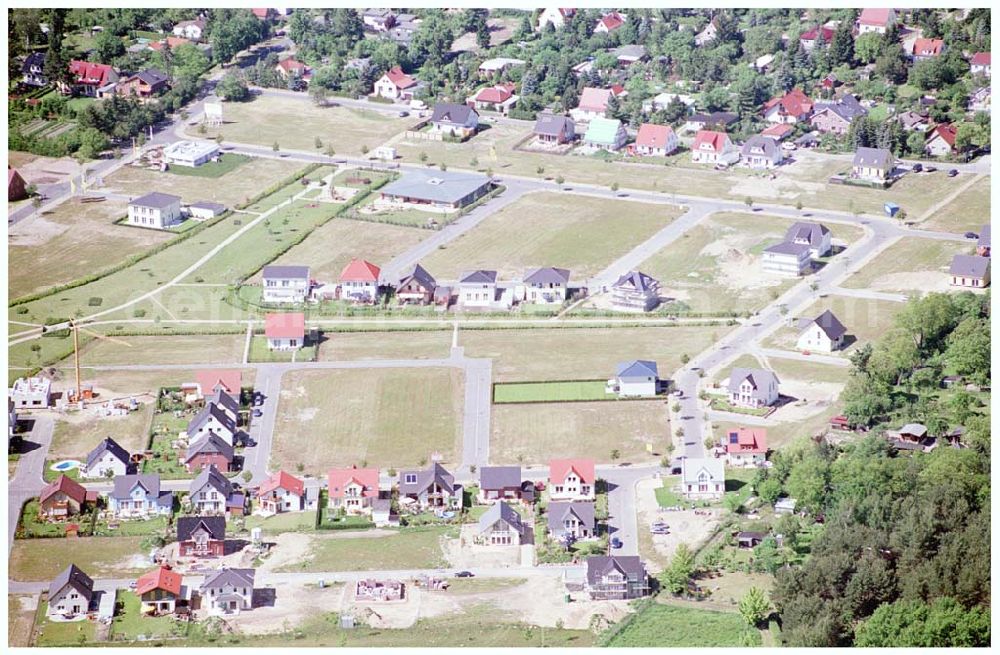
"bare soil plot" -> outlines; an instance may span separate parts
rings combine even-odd
[[[40,156],[23,152],[8,150],[9,165],[17,169],[27,184],[47,184],[60,182],[66,180],[70,175],[80,174],[80,165],[71,157],[57,158]]]
[[[115,341],[95,339],[81,349],[81,360],[89,365],[103,365],[126,364],[133,365],[156,364],[229,365],[241,365],[245,338],[244,334],[222,335],[210,335],[115,337]]]
[[[224,141],[271,146],[276,141],[282,149],[315,150],[315,138],[320,138],[325,147],[330,144],[338,154],[360,154],[363,146],[373,150],[414,122],[413,118],[400,119],[377,112],[343,107],[318,107],[304,93],[300,100],[279,96],[259,96],[247,103],[224,103],[224,124],[221,129]],[[208,128],[208,133],[201,138],[213,138],[221,131],[217,128]]]
[[[53,460],[68,458],[85,461],[88,454],[104,437],[111,437],[130,453],[141,451],[146,448],[153,409],[153,403],[141,403],[138,410],[121,417],[108,417],[98,416],[96,411],[89,410],[65,414],[56,421],[49,457]]]
[[[242,633],[252,635],[269,633],[299,625],[304,621],[324,612],[339,612],[342,608],[344,585],[338,584],[328,584],[322,589],[317,584],[282,582],[274,585],[274,603],[256,607],[251,611],[229,617],[225,620]]]
[[[455,463],[459,454],[464,398],[461,372],[455,369],[437,368],[360,369],[288,372],[283,378],[271,464],[274,469],[296,470],[301,463],[306,474],[323,475],[332,466],[362,465],[399,468],[429,462],[433,453],[441,453],[444,463]]]
[[[151,567],[150,557],[141,547],[142,537],[81,537],[74,539],[51,538],[43,539],[15,540],[10,552],[9,573],[11,579],[24,582],[39,581],[49,581],[73,562],[93,578],[126,577],[137,576]]]
[[[597,273],[613,261],[650,237],[680,215],[679,209],[671,206],[546,193],[531,193],[490,216],[476,227],[427,259],[424,266],[439,278],[456,279],[462,271],[481,268],[498,270],[501,276],[522,275],[527,267],[556,266],[570,269],[572,279],[580,280]]]
[[[904,237],[884,250],[862,268],[842,282],[842,286],[848,288],[870,288],[875,290],[891,292],[917,292],[946,291],[950,289],[950,278],[947,271],[954,254],[971,252],[971,247],[952,242],[924,239],[917,237]]]
[[[765,340],[764,345],[789,350],[796,350],[796,344],[800,331],[797,326],[799,319],[814,319],[826,310],[831,310],[847,329],[847,343],[843,350],[822,354],[842,355],[846,356],[866,343],[874,341],[893,325],[894,316],[906,305],[898,302],[832,295],[817,300],[798,316],[790,319],[794,323],[790,326],[782,327]]]
[[[455,527],[435,527],[413,528],[397,531],[374,531],[359,533],[317,534],[286,533],[278,536],[275,548],[275,556],[290,542],[296,542],[292,549],[303,554],[293,560],[282,559],[283,563],[277,566],[269,564],[267,569],[279,571],[342,571],[423,569],[440,567],[446,565],[442,549],[442,540],[453,537],[457,532]]]
[[[187,370],[168,369],[156,370],[93,370],[83,369],[83,384],[90,383],[100,392],[105,392],[111,397],[118,397],[142,394],[154,394],[163,386],[180,386],[183,382],[194,382],[198,366]],[[71,363],[61,365],[57,370],[58,380],[53,387],[59,389],[73,385],[73,371]],[[255,375],[255,369],[242,369],[242,386],[253,386]],[[226,368],[239,369],[238,365]]]
[[[319,361],[365,360],[376,359],[426,359],[447,358],[450,353],[452,333],[450,329],[436,331],[330,332],[325,334],[325,340],[319,350]]]
[[[817,412],[801,420],[777,422],[767,426],[768,444],[770,449],[778,449],[801,437],[810,438],[818,434],[825,434],[829,425],[829,419],[841,413],[842,403],[836,401],[827,405]],[[742,424],[732,421],[712,421],[713,428],[712,432],[718,439],[729,430],[737,429]]]
[[[922,228],[959,233],[967,231],[979,232],[982,226],[990,221],[991,196],[991,177],[985,176],[979,178],[967,189],[927,219],[918,225]]]
[[[712,515],[695,515],[694,510],[672,511],[661,510],[654,492],[664,484],[660,478],[638,481],[636,488],[637,512],[640,552],[647,561],[651,573],[659,573],[667,567],[674,553],[680,544],[686,544],[693,552],[711,537],[720,521],[720,510],[716,509],[698,511],[711,511]],[[651,534],[650,527],[655,522],[665,522],[669,527],[669,534]]]
[[[587,457],[610,462],[612,450],[618,450],[622,461],[635,463],[654,460],[655,456],[646,452],[646,443],[653,443],[655,452],[663,452],[670,434],[667,401],[645,401],[517,404],[494,405],[492,409],[492,429],[490,451],[491,463],[504,464],[543,462],[555,457]]]
[[[37,608],[38,597],[33,595],[13,594],[8,594],[8,647],[29,647],[35,612]]]

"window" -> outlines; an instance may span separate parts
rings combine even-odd
[[[417,478],[416,474],[410,473],[404,474],[404,483],[410,484],[414,484],[417,482]]]

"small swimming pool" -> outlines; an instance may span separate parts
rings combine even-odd
[[[81,463],[75,460],[64,460],[54,464],[50,467],[53,471],[65,472],[79,467]]]

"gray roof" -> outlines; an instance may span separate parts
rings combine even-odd
[[[545,267],[532,270],[525,275],[524,282],[528,284],[546,284],[567,285],[570,277],[570,271],[562,268]]]
[[[75,590],[89,602],[93,595],[93,580],[78,567],[74,564],[71,564],[52,580],[49,590],[49,598],[53,597],[67,585],[71,585]]]
[[[255,570],[251,568],[223,568],[216,571],[209,573],[205,578],[201,586],[202,590],[213,589],[211,588],[220,589],[227,585],[235,587],[253,587],[255,576]]]
[[[764,393],[758,393],[768,386],[772,380],[776,384],[780,383],[774,372],[764,369],[736,367],[731,370],[729,378],[728,390],[731,392],[738,392],[740,383],[749,378],[750,383],[754,386],[754,390],[751,395],[755,397],[759,396],[764,397]]]
[[[767,157],[771,158],[780,157],[781,152],[777,142],[774,138],[760,135],[754,135],[747,139],[742,147],[741,152],[742,156],[747,156],[757,151],[762,151]]]
[[[436,202],[455,203],[474,193],[490,183],[490,178],[481,174],[434,170],[411,170],[406,172],[398,179],[382,188],[380,192],[384,195],[414,198]]]
[[[646,56],[647,52],[645,46],[641,45],[624,45],[610,51],[617,57],[622,58],[642,58]]]
[[[224,409],[228,410],[237,415],[239,411],[239,401],[236,397],[219,388],[207,399],[207,402],[217,405]]]
[[[826,310],[809,323],[807,327],[816,324],[831,340],[835,340],[843,336],[846,332],[846,328],[830,310]]]
[[[434,463],[430,468],[421,470],[407,470],[400,473],[399,493],[404,495],[409,494],[419,494],[431,486],[435,482],[451,494],[454,490],[455,486],[454,481],[454,476],[438,463]],[[405,474],[416,474],[416,483],[405,483]]]
[[[701,123],[708,125],[721,125],[725,126],[736,122],[739,118],[736,113],[718,111],[709,113],[697,113],[686,119],[690,122]]]
[[[225,534],[226,520],[224,516],[207,516],[203,517],[193,516],[183,516],[177,519],[177,537],[178,541],[187,541],[191,536],[200,526],[204,526],[210,535],[212,539],[221,540],[225,539]]]
[[[477,270],[475,271],[463,273],[459,281],[460,284],[495,284],[497,276],[497,272],[492,270]]]
[[[189,434],[198,430],[208,422],[210,417],[214,417],[217,420],[231,433],[235,434],[236,430],[236,426],[235,421],[218,406],[213,402],[208,402],[202,410],[188,423],[187,430]]]
[[[953,257],[949,272],[952,275],[979,278],[984,278],[989,271],[990,267],[990,258],[973,255],[957,254]]]
[[[575,502],[550,502],[546,509],[548,530],[554,534],[559,534],[563,532],[563,521],[567,515],[572,514],[576,516],[578,521],[588,526],[593,530],[595,525],[595,503],[589,502],[573,501]]]
[[[814,107],[814,115],[824,110],[828,110],[848,122],[852,121],[856,117],[867,115],[868,111],[859,103],[854,95],[850,94],[845,94],[842,98],[834,102],[827,102],[821,101],[816,103]]]
[[[213,432],[209,433],[189,446],[186,452],[184,461],[187,463],[199,454],[221,454],[225,457],[227,461],[232,461],[234,457],[234,449],[230,444]]]
[[[819,139],[813,132],[808,132],[794,140],[794,144],[802,146],[814,145],[819,143]]]
[[[638,291],[644,292],[659,284],[656,280],[650,276],[640,271],[630,271],[619,278],[614,285],[615,287],[626,286],[634,288]]]
[[[220,203],[208,201],[197,201],[189,205],[189,207],[203,209],[209,209],[219,213],[221,213],[226,210],[226,206]]]
[[[233,493],[233,484],[213,465],[202,470],[200,474],[193,480],[189,489],[192,494],[207,485],[212,487],[228,498]]]
[[[543,113],[538,115],[533,130],[535,134],[557,137],[564,132],[571,134],[575,132],[575,125],[572,119],[566,116],[556,115],[548,113]]]
[[[990,224],[986,224],[981,227],[977,244],[980,247],[991,248],[991,228]]]
[[[519,532],[523,531],[522,518],[520,515],[512,506],[505,502],[501,501],[492,505],[480,518],[478,524],[478,530],[480,534],[485,531],[498,521],[501,520],[514,528]]]
[[[522,480],[520,466],[485,466],[480,469],[480,488],[486,490],[492,490],[508,488],[516,488],[520,487]]]
[[[423,288],[433,291],[437,287],[435,278],[419,264],[415,264],[412,270],[401,278],[398,286],[403,287],[413,281],[417,282]]]
[[[179,204],[182,199],[178,196],[157,192],[153,192],[134,199],[129,203],[130,205],[154,208],[163,209],[169,207],[174,204]]]
[[[787,230],[785,238],[787,242],[801,241],[803,240],[808,242],[810,246],[816,247],[821,245],[824,236],[829,233],[829,229],[823,225],[815,222],[800,221],[795,223]]]
[[[927,433],[927,428],[923,424],[915,423],[910,423],[901,427],[898,432],[901,434],[909,434],[918,437],[924,437]]]
[[[147,499],[154,499],[159,506],[172,506],[173,500],[172,491],[161,491],[160,474],[132,474],[130,475],[118,476],[114,478],[114,486],[109,496],[117,500],[125,500],[130,498],[132,490],[138,485],[145,490]]]
[[[587,569],[587,582],[591,585],[598,585],[607,574],[617,570],[624,574],[629,581],[643,581],[646,576],[646,570],[639,556],[613,556],[597,555],[588,557],[586,561]]]
[[[799,255],[810,250],[810,246],[807,244],[802,244],[786,241],[768,247],[763,251],[766,252],[781,254]]]
[[[38,67],[43,67],[45,59],[45,52],[33,52],[25,57],[25,59],[22,65],[22,73],[28,73],[33,66]]]
[[[860,147],[856,150],[853,162],[853,166],[861,166],[883,168],[890,168],[894,160],[892,153],[887,149]]]
[[[108,451],[115,457],[127,465],[129,464],[130,458],[130,454],[112,438],[108,437],[100,442],[97,447],[90,452],[87,458],[87,467],[88,469],[95,465],[98,460]]]
[[[168,81],[169,77],[162,72],[154,68],[151,68],[138,72],[135,76],[143,82],[151,86]]]
[[[262,274],[264,279],[304,279],[308,280],[310,270],[308,266],[289,265],[285,266],[279,265],[264,266]]]
[[[658,377],[658,370],[656,362],[648,360],[635,360],[618,363],[616,375],[620,379],[637,378],[645,379],[651,376],[655,378]]]
[[[431,123],[441,122],[464,125],[468,122],[472,115],[479,115],[474,109],[464,104],[446,102],[436,104],[430,119]]]

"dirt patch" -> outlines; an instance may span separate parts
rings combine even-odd
[[[914,272],[898,272],[879,277],[870,284],[871,289],[883,291],[901,291],[918,290],[922,292],[948,292],[951,288],[948,276],[942,272],[916,271]]]
[[[660,508],[655,496],[655,490],[663,485],[660,479],[639,480],[636,490],[638,523],[638,530],[648,532],[653,522],[665,522],[669,527],[669,534],[650,534],[656,558],[650,558],[647,562],[647,567],[652,575],[664,570],[661,562],[667,562],[673,555],[679,545],[683,543],[694,549],[706,541],[715,531],[720,519],[719,510],[698,510],[712,512],[710,516],[694,514],[694,510],[668,511]]]
[[[452,567],[459,568],[482,567],[502,567],[515,566],[520,563],[521,546],[515,545],[505,546],[479,545],[474,543],[474,538],[478,530],[478,524],[467,524],[462,526],[460,538],[442,540],[442,548],[444,556]]]
[[[312,616],[328,612],[341,612],[344,587],[340,585],[328,586],[322,589],[315,585],[291,583],[280,583],[267,586],[264,596],[268,597],[268,604],[254,607],[250,612],[243,612],[236,616],[226,618],[226,622],[246,634],[262,634],[281,631],[296,627]],[[270,593],[273,589],[273,601]]]
[[[9,245],[22,246],[37,246],[45,244],[51,239],[68,230],[70,226],[48,220],[41,214],[36,214],[31,219],[21,221],[9,227]]]
[[[262,571],[276,571],[282,567],[303,562],[311,559],[313,550],[312,546],[321,541],[339,539],[377,539],[393,536],[396,532],[389,530],[376,529],[363,531],[333,531],[328,534],[318,535],[311,535],[289,532],[280,534],[272,544],[268,555],[259,568]]]
[[[603,615],[609,622],[617,622],[631,611],[627,601],[598,601],[577,599],[570,603],[565,602],[566,589],[562,580],[553,576],[537,576],[529,579],[525,584],[494,594],[496,606],[500,609],[512,611],[514,620],[544,627],[555,627],[560,620],[566,629],[588,629],[592,616]]]
[[[781,393],[799,400],[782,405],[768,419],[777,422],[792,422],[801,421],[826,411],[837,399],[844,385],[825,382],[807,382],[791,379],[782,379]]]
[[[700,251],[699,256],[714,257],[718,260],[716,282],[736,292],[778,286],[787,279],[764,271],[759,263],[759,258],[748,252],[762,241],[761,235],[735,232],[709,243]],[[774,234],[776,240],[782,238],[777,229]],[[671,295],[680,297],[671,290]]]

